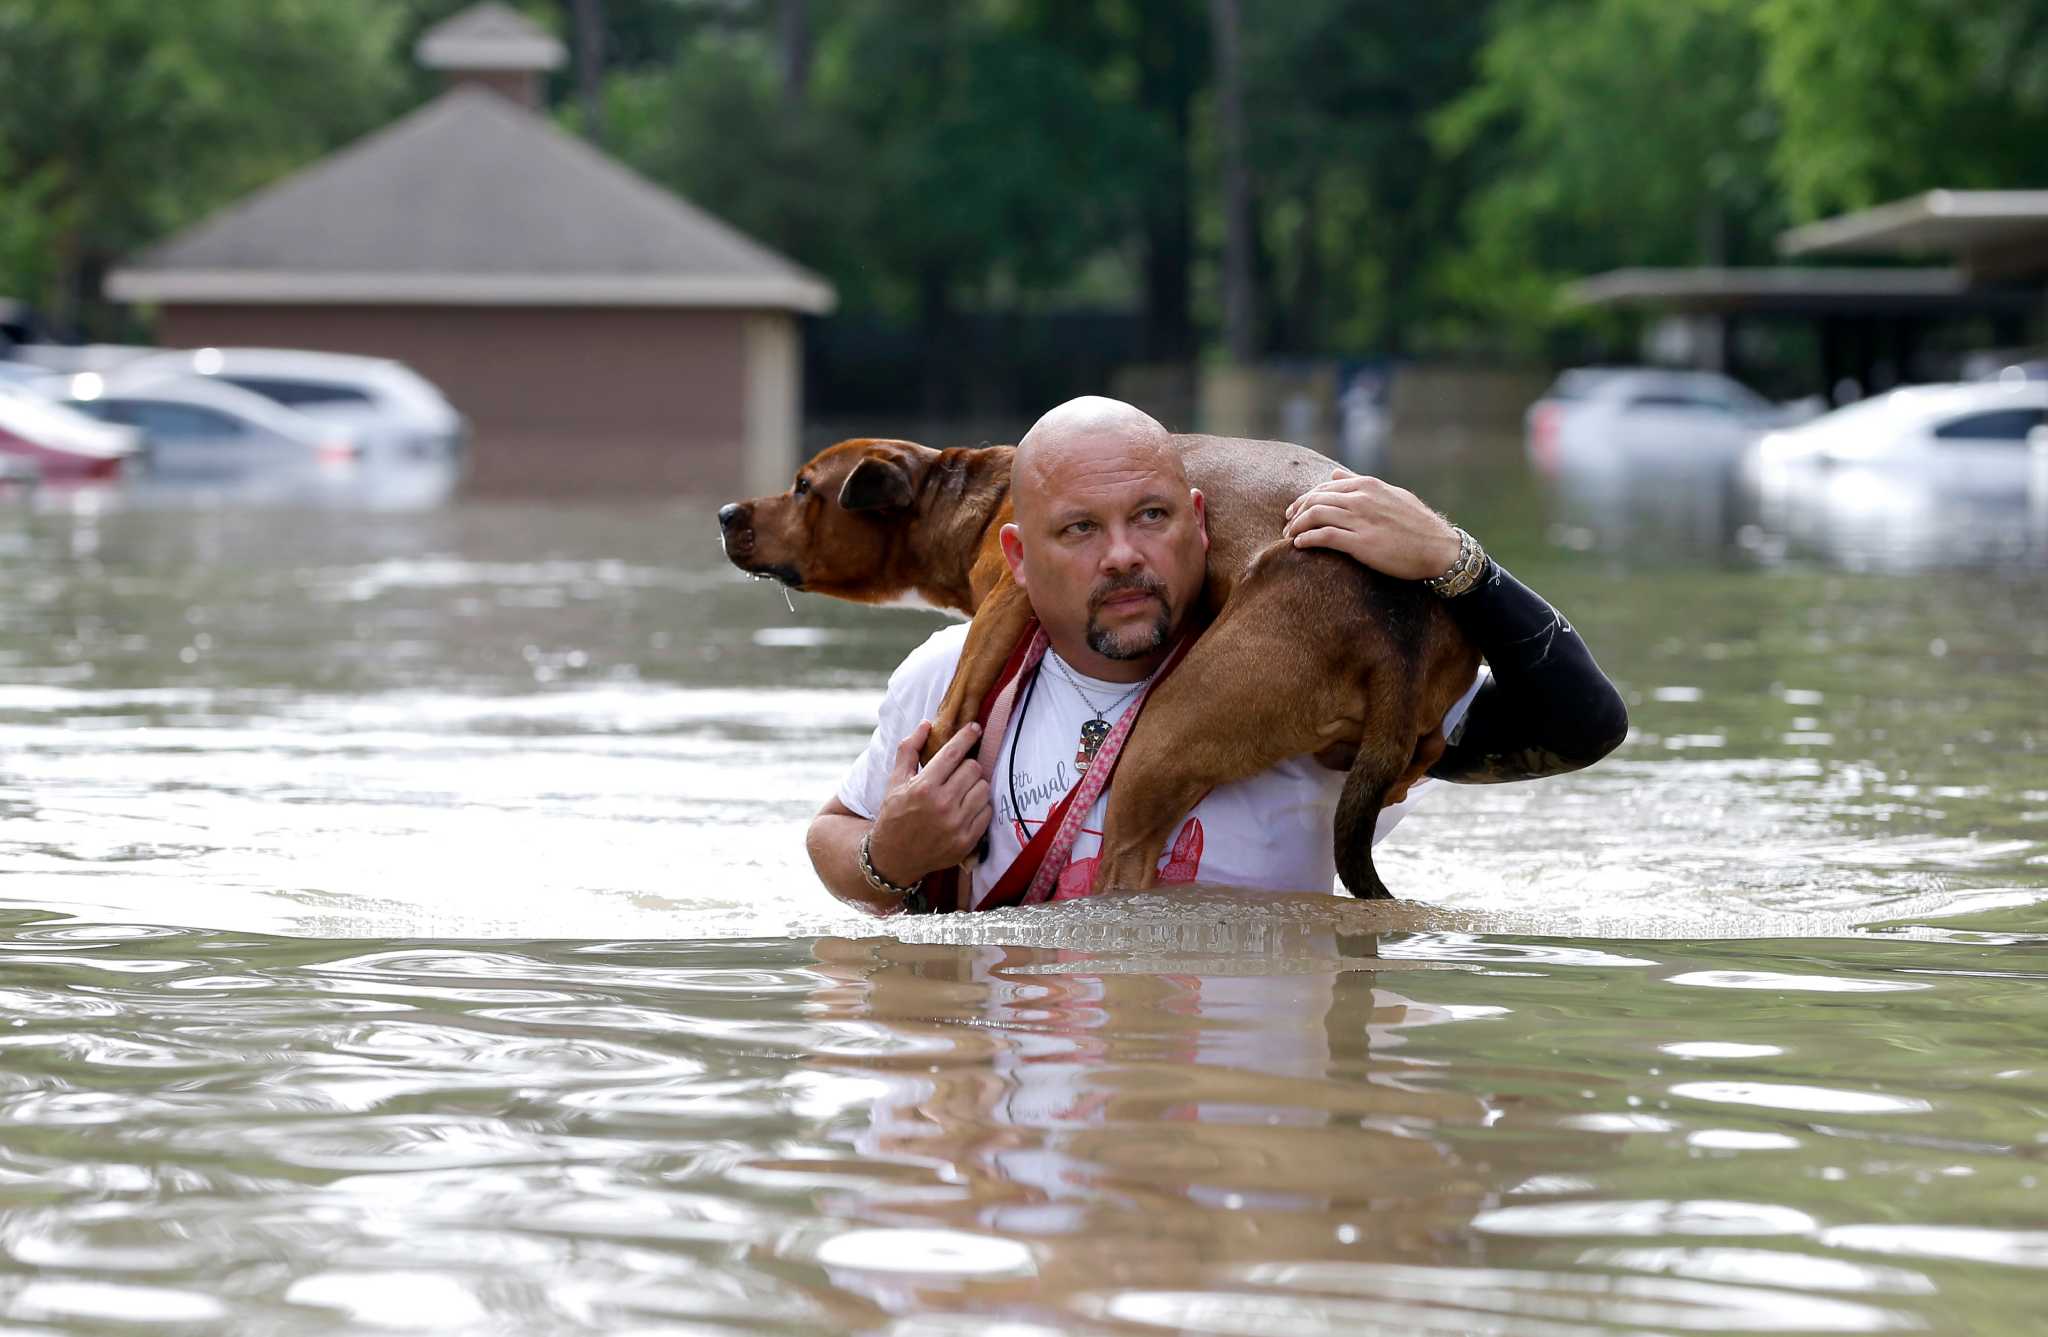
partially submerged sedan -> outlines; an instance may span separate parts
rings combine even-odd
[[[260,475],[288,476],[350,468],[360,451],[354,439],[346,430],[318,421],[240,387],[189,375],[168,375],[151,378],[122,377],[118,389],[98,372],[73,375],[66,385],[68,407],[101,420],[134,428],[142,435],[146,472],[153,477],[192,483],[235,483]]]
[[[109,386],[118,388],[171,375],[194,376],[246,390],[348,433],[368,456],[378,459],[446,459],[460,452],[468,428],[437,387],[404,364],[387,358],[302,350],[230,347],[159,351],[126,363],[108,375]]]
[[[2000,502],[2026,502],[2034,466],[2027,440],[2035,429],[2048,424],[2048,381],[2014,378],[1998,381],[1928,385],[1900,389],[1853,404],[1804,425],[1763,435],[1743,458],[1741,479],[1764,498],[1822,488],[1837,490],[1844,476],[1905,493]]]
[[[54,483],[106,481],[119,477],[125,462],[138,451],[138,434],[131,428],[100,421],[10,381],[0,381],[0,459],[10,480]]]
[[[1817,399],[1778,406],[1730,377],[1715,372],[1644,367],[1586,367],[1564,372],[1525,413],[1526,447],[1531,465],[1548,477],[1587,473],[1722,472],[1731,468],[1743,449],[1765,430],[1810,418],[1821,406]]]

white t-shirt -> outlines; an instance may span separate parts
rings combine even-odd
[[[1346,776],[1301,755],[1242,781],[1216,787],[1182,821],[1161,856],[1160,883],[1201,882],[1270,890],[1334,891],[1333,816]],[[1075,762],[1081,726],[1102,708],[1112,726],[1129,703],[1110,709],[1133,685],[1092,679],[1073,669],[1048,650],[1026,705],[1022,692],[993,768],[989,855],[976,870],[973,890],[977,901],[990,891],[1078,777]],[[856,814],[873,819],[885,798],[896,751],[903,739],[936,713],[962,654],[968,624],[943,627],[912,652],[892,675],[878,713],[878,727],[839,788],[839,801]],[[1087,895],[1093,880],[1108,797],[1105,791],[1088,813],[1054,899]],[[1425,779],[1412,786],[1407,798],[1381,812],[1373,840],[1381,841],[1431,783]],[[1482,679],[1477,679],[1443,719],[1447,736],[1462,717]],[[1060,673],[1061,667],[1079,683],[1079,691]]]

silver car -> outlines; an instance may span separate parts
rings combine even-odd
[[[400,362],[378,357],[285,349],[210,347],[202,349],[158,352],[126,363],[109,374],[109,384],[116,387],[171,375],[197,376],[250,391],[313,419],[345,429],[368,455],[378,460],[444,458],[459,452],[466,435],[466,422],[434,385]]]
[[[1525,414],[1526,448],[1531,464],[1546,476],[1592,471],[1690,470],[1703,465],[1722,471],[1732,466],[1744,448],[1763,431],[1800,421],[1820,411],[1819,400],[1777,405],[1729,377],[1715,372],[1648,368],[1579,368],[1565,372]]]
[[[245,389],[194,376],[124,377],[118,389],[99,373],[85,371],[68,379],[66,401],[72,408],[104,421],[131,426],[141,433],[147,475],[184,482],[239,482],[263,475],[303,475],[350,470],[361,451],[352,435],[339,427],[316,420]]]

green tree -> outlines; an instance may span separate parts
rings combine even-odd
[[[985,1],[936,7],[913,0],[865,0],[812,15],[810,62],[801,98],[792,98],[773,8],[761,4],[735,12],[731,22],[701,26],[669,65],[617,72],[608,80],[605,113],[611,148],[634,166],[834,279],[848,308],[888,313],[915,322],[929,351],[924,367],[932,390],[970,375],[953,328],[962,308],[1026,308],[1131,234],[1146,176],[1129,165],[1158,155],[1157,139],[1075,51],[1051,39],[1027,7]]]
[[[1768,39],[1767,82],[1783,110],[1783,133],[1773,162],[1797,217],[1809,218],[1933,188],[2024,188],[2048,185],[2041,146],[2048,143],[2048,0],[1762,0],[1758,23]]]
[[[1481,186],[1465,212],[1466,248],[1444,264],[1445,298],[1463,313],[1458,332],[1466,343],[1530,347],[1556,319],[1555,292],[1561,279],[1615,266],[1741,263],[1768,260],[1783,217],[1770,169],[1778,112],[1762,80],[1763,56],[1752,0],[1502,0],[1472,88],[1435,118],[1436,139],[1446,152],[1468,155]]]
[[[1440,153],[1428,134],[1431,117],[1470,86],[1475,58],[1486,33],[1484,6],[1431,4],[1423,0],[1297,0],[1246,10],[1250,128],[1258,179],[1274,343],[1287,352],[1403,352],[1426,341],[1434,271],[1466,191],[1461,157]]]
[[[108,313],[89,309],[100,272],[118,256],[161,237],[380,122],[396,111],[406,91],[405,73],[395,51],[414,14],[399,3],[332,3],[322,0],[0,0],[0,208],[10,221],[0,234],[0,287],[39,303],[62,324],[108,325]]]
[[[1106,179],[1093,185],[1097,197],[1136,213],[1126,231],[1135,241],[1138,294],[1147,360],[1167,363],[1192,357],[1196,347],[1195,275],[1203,260],[1196,233],[1202,186],[1197,146],[1211,78],[1212,35],[1207,0],[1024,0],[1019,15],[1026,31],[1063,52],[1084,70],[1098,100],[1117,114],[1119,154]]]

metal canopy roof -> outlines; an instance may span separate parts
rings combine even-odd
[[[1564,291],[1567,305],[1585,307],[1648,307],[1699,314],[1769,313],[1814,316],[1837,314],[1898,314],[1992,308],[2031,301],[2029,294],[1971,288],[1963,271],[1950,268],[1863,269],[1782,266],[1741,268],[1635,268],[1615,270],[1574,283]]]
[[[2004,191],[1935,191],[1809,224],[1786,232],[1779,238],[1778,249],[1785,255],[1945,253],[1961,257],[1973,278],[2048,274],[2048,190]]]

